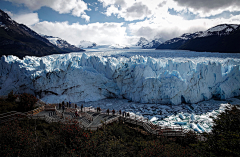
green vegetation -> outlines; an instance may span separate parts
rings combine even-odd
[[[208,140],[204,143],[202,143],[205,149],[205,156],[230,156],[234,157],[236,156],[240,156],[240,150],[239,152],[240,144],[240,111],[239,107],[235,106],[231,107],[229,107],[215,119],[214,120],[214,124],[212,132],[212,134],[207,135]]]
[[[66,124],[56,123],[51,123],[49,124],[42,120],[32,120],[27,118],[10,122],[0,126],[0,156],[82,156],[152,156],[171,156],[176,157],[181,156],[185,157],[192,156],[240,156],[238,149],[240,144],[240,110],[238,107],[234,106],[222,113],[214,120],[215,124],[211,134],[203,134],[208,139],[205,141],[198,141],[196,134],[192,133],[187,134],[185,137],[172,138],[168,138],[152,135],[148,133],[141,127],[124,123],[121,121],[108,125],[97,131],[89,131],[81,129],[78,124],[70,122]],[[11,105],[13,107],[19,105],[15,100],[15,96],[11,92],[5,102]],[[26,102],[23,104],[30,104],[34,98],[30,95],[22,94],[22,102]],[[1,102],[1,112],[3,106]]]
[[[8,95],[8,98],[6,99],[0,99],[0,113],[4,113],[12,111],[26,112],[27,111],[33,110],[35,108],[34,104],[37,102],[37,98],[34,96],[30,94],[25,93],[18,95],[14,95],[12,90]],[[16,100],[18,97],[19,101]]]
[[[155,136],[148,135],[144,135],[136,130],[130,128],[130,126],[121,123],[114,123],[107,126],[104,130],[92,131],[86,131],[79,128],[77,124],[67,124],[53,123],[49,124],[41,120],[34,120],[27,119],[20,121],[15,121],[0,127],[0,155],[3,156],[72,156],[196,156],[198,152],[189,146],[181,146],[181,144],[165,138],[159,138]]]

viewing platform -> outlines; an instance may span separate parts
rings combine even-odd
[[[17,112],[14,111],[2,114],[0,114],[0,124],[2,124],[15,119],[20,118],[27,117],[33,119],[42,119],[49,123],[56,122],[66,123],[64,124],[76,122],[82,129],[88,130],[97,130],[101,128],[105,125],[118,121],[122,121],[122,122],[131,124],[143,127],[148,133],[153,134],[158,136],[173,137],[184,137],[189,131],[180,127],[182,126],[177,127],[165,126],[166,127],[159,126],[153,123],[146,118],[141,117],[141,118],[127,114],[123,116],[123,114],[116,113],[114,114],[109,112],[109,113],[105,110],[98,111],[96,108],[89,107],[85,107],[81,110],[78,106],[77,108],[67,107],[64,111],[53,105],[51,106],[46,105],[25,113]],[[199,140],[204,140],[202,136],[198,136]]]

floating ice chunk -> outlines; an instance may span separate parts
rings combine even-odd
[[[152,117],[150,120],[151,122],[156,121],[159,119],[156,117]]]
[[[194,114],[190,114],[192,115],[190,117],[192,121],[195,121],[196,119]]]
[[[183,121],[186,117],[181,113],[179,115],[179,119],[180,117]]]
[[[187,125],[187,122],[174,122],[174,124],[182,126],[183,125]]]
[[[186,107],[190,112],[194,112],[187,104]]]
[[[202,132],[195,123],[190,123],[190,127],[195,131],[199,133],[203,133]]]
[[[206,131],[205,130],[204,127],[199,124],[197,124],[197,126],[201,131],[202,133]]]

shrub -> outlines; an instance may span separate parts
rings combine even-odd
[[[34,104],[39,100],[34,96],[30,94],[24,93],[20,95],[20,100],[19,107],[20,111],[24,111],[25,112],[27,111],[35,109],[34,108]]]
[[[212,128],[212,133],[207,135],[207,139],[209,139],[203,144],[205,147],[207,157],[208,156],[240,156],[239,148],[240,144],[240,109],[236,106],[231,106],[233,107],[228,107],[225,111],[218,115],[216,119],[214,119],[214,125]]]

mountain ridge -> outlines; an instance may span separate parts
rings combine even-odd
[[[61,49],[65,51],[70,51],[77,52],[82,50],[82,49],[77,47],[73,45],[72,45],[65,40],[62,39],[58,37],[56,37],[45,35],[40,35],[45,38],[51,43]]]
[[[70,51],[63,50],[54,45],[34,31],[28,27],[22,24],[19,24],[10,18],[8,14],[1,10],[0,11],[0,56],[7,55],[13,55],[22,58],[28,55],[29,56],[37,56],[39,57],[47,55],[56,54],[69,53]],[[83,50],[81,49],[81,51],[85,51]]]
[[[156,38],[150,41],[143,37],[140,37],[139,41],[134,45],[136,46],[140,46],[144,49],[147,49],[156,48],[162,43],[162,39],[160,38]]]
[[[205,31],[201,31],[193,33],[187,33],[182,35],[182,36],[171,39],[163,43],[156,48],[157,49],[174,49],[187,50],[203,52],[205,51],[210,52],[216,52],[235,53],[239,53],[240,51],[240,47],[237,41],[239,41],[240,39],[240,25],[232,24],[222,24],[213,27]]]

